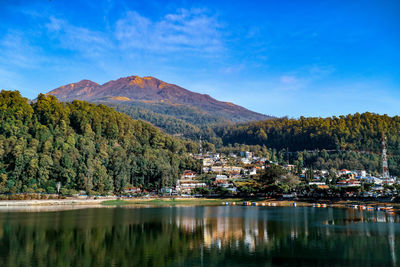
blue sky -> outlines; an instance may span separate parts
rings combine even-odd
[[[43,0],[39,1],[0,0],[0,88],[19,91],[28,98],[35,98],[39,92],[46,92],[61,85],[86,79],[101,83],[129,75],[152,76],[197,92],[206,93],[220,100],[230,101],[256,111],[277,116],[327,116],[369,111],[382,114],[400,115],[400,1],[375,0],[343,1],[175,1],[110,1],[106,0],[86,1]]]

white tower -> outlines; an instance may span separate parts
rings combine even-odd
[[[387,160],[387,156],[386,141],[386,137],[383,132],[382,135],[382,166],[383,170],[382,175],[384,179],[386,179],[390,178],[389,173],[388,165]]]

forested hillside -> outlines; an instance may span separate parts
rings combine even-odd
[[[400,116],[390,117],[386,115],[379,115],[371,113],[357,114],[337,117],[319,118],[281,119],[274,119],[258,122],[230,125],[226,125],[214,128],[215,135],[219,137],[224,145],[238,143],[252,145],[264,145],[270,148],[281,149],[288,149],[291,151],[296,151],[321,149],[332,150],[352,150],[374,152],[381,152],[381,136],[383,132],[387,137],[389,153],[398,154],[400,150]]]
[[[138,102],[127,102],[119,103],[120,106],[126,106],[137,107],[149,110],[155,113],[163,114],[177,118],[185,121],[191,124],[198,126],[206,125],[211,124],[216,124],[229,123],[230,121],[221,117],[218,113],[214,114],[210,114],[206,112],[200,110],[192,106],[185,105],[179,104],[172,105],[163,103],[147,103],[136,101]]]
[[[121,192],[127,184],[139,185],[148,188],[159,188],[163,186],[174,184],[182,169],[194,169],[198,167],[196,162],[187,156],[186,152],[197,151],[196,144],[174,138],[144,122],[134,120],[127,115],[121,114],[106,106],[90,104],[82,101],[74,101],[70,103],[61,103],[53,96],[39,95],[36,102],[29,104],[28,99],[22,97],[18,91],[1,91],[0,96],[0,193],[9,192],[55,192],[57,182],[61,182],[61,191],[83,190],[96,193]]]
[[[215,127],[207,132],[203,131],[203,136],[207,136],[208,140],[214,143],[220,151],[236,151],[240,148],[255,151],[265,151],[259,153],[274,161],[319,169],[364,169],[372,173],[378,174],[382,172],[381,151],[382,147],[381,143],[382,133],[386,134],[387,140],[389,170],[392,175],[400,176],[400,117],[396,116],[392,117],[369,113],[357,114],[352,115],[324,118],[275,119],[259,122],[225,125]]]
[[[119,112],[124,113],[135,119],[138,119],[146,121],[170,134],[193,138],[199,135],[200,131],[199,127],[185,121],[185,120],[177,118],[173,116],[160,113],[153,112],[148,109],[146,109],[129,105],[115,104],[108,103],[107,105],[115,109]]]

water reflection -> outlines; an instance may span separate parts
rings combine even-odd
[[[381,211],[367,211],[351,209],[347,209],[345,218],[337,218],[331,215],[331,219],[324,220],[323,223],[332,225],[337,224],[342,224],[346,225],[355,223],[372,222],[392,223],[396,223],[400,222],[400,218],[399,216]]]
[[[380,212],[369,212],[347,209],[286,208],[272,207],[225,207],[216,207],[108,208],[86,209],[51,212],[0,212],[0,266],[21,266],[28,265],[61,266],[178,266],[195,265],[199,266],[242,265],[248,266],[295,265],[356,266],[377,264],[395,266],[400,252],[398,247],[400,235],[399,218]]]
[[[83,205],[69,204],[68,204],[62,205],[38,205],[18,206],[20,205],[12,206],[13,205],[7,206],[0,206],[0,212],[42,212],[57,211],[76,210],[80,209],[97,208],[103,208],[108,207],[100,204]],[[109,207],[112,208],[112,206]]]

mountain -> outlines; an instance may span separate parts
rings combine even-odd
[[[218,101],[208,95],[192,92],[176,85],[167,83],[153,77],[146,77],[130,76],[114,80],[101,85],[88,80],[84,80],[57,88],[47,93],[55,96],[62,101],[71,101],[76,99],[94,102],[117,103],[127,105],[141,105],[142,107],[153,111],[158,108],[181,109],[180,113],[188,109],[195,109],[197,113],[220,118],[215,121],[219,123],[227,121],[234,122],[243,122],[265,120],[272,117],[251,111],[245,108],[229,102]]]

